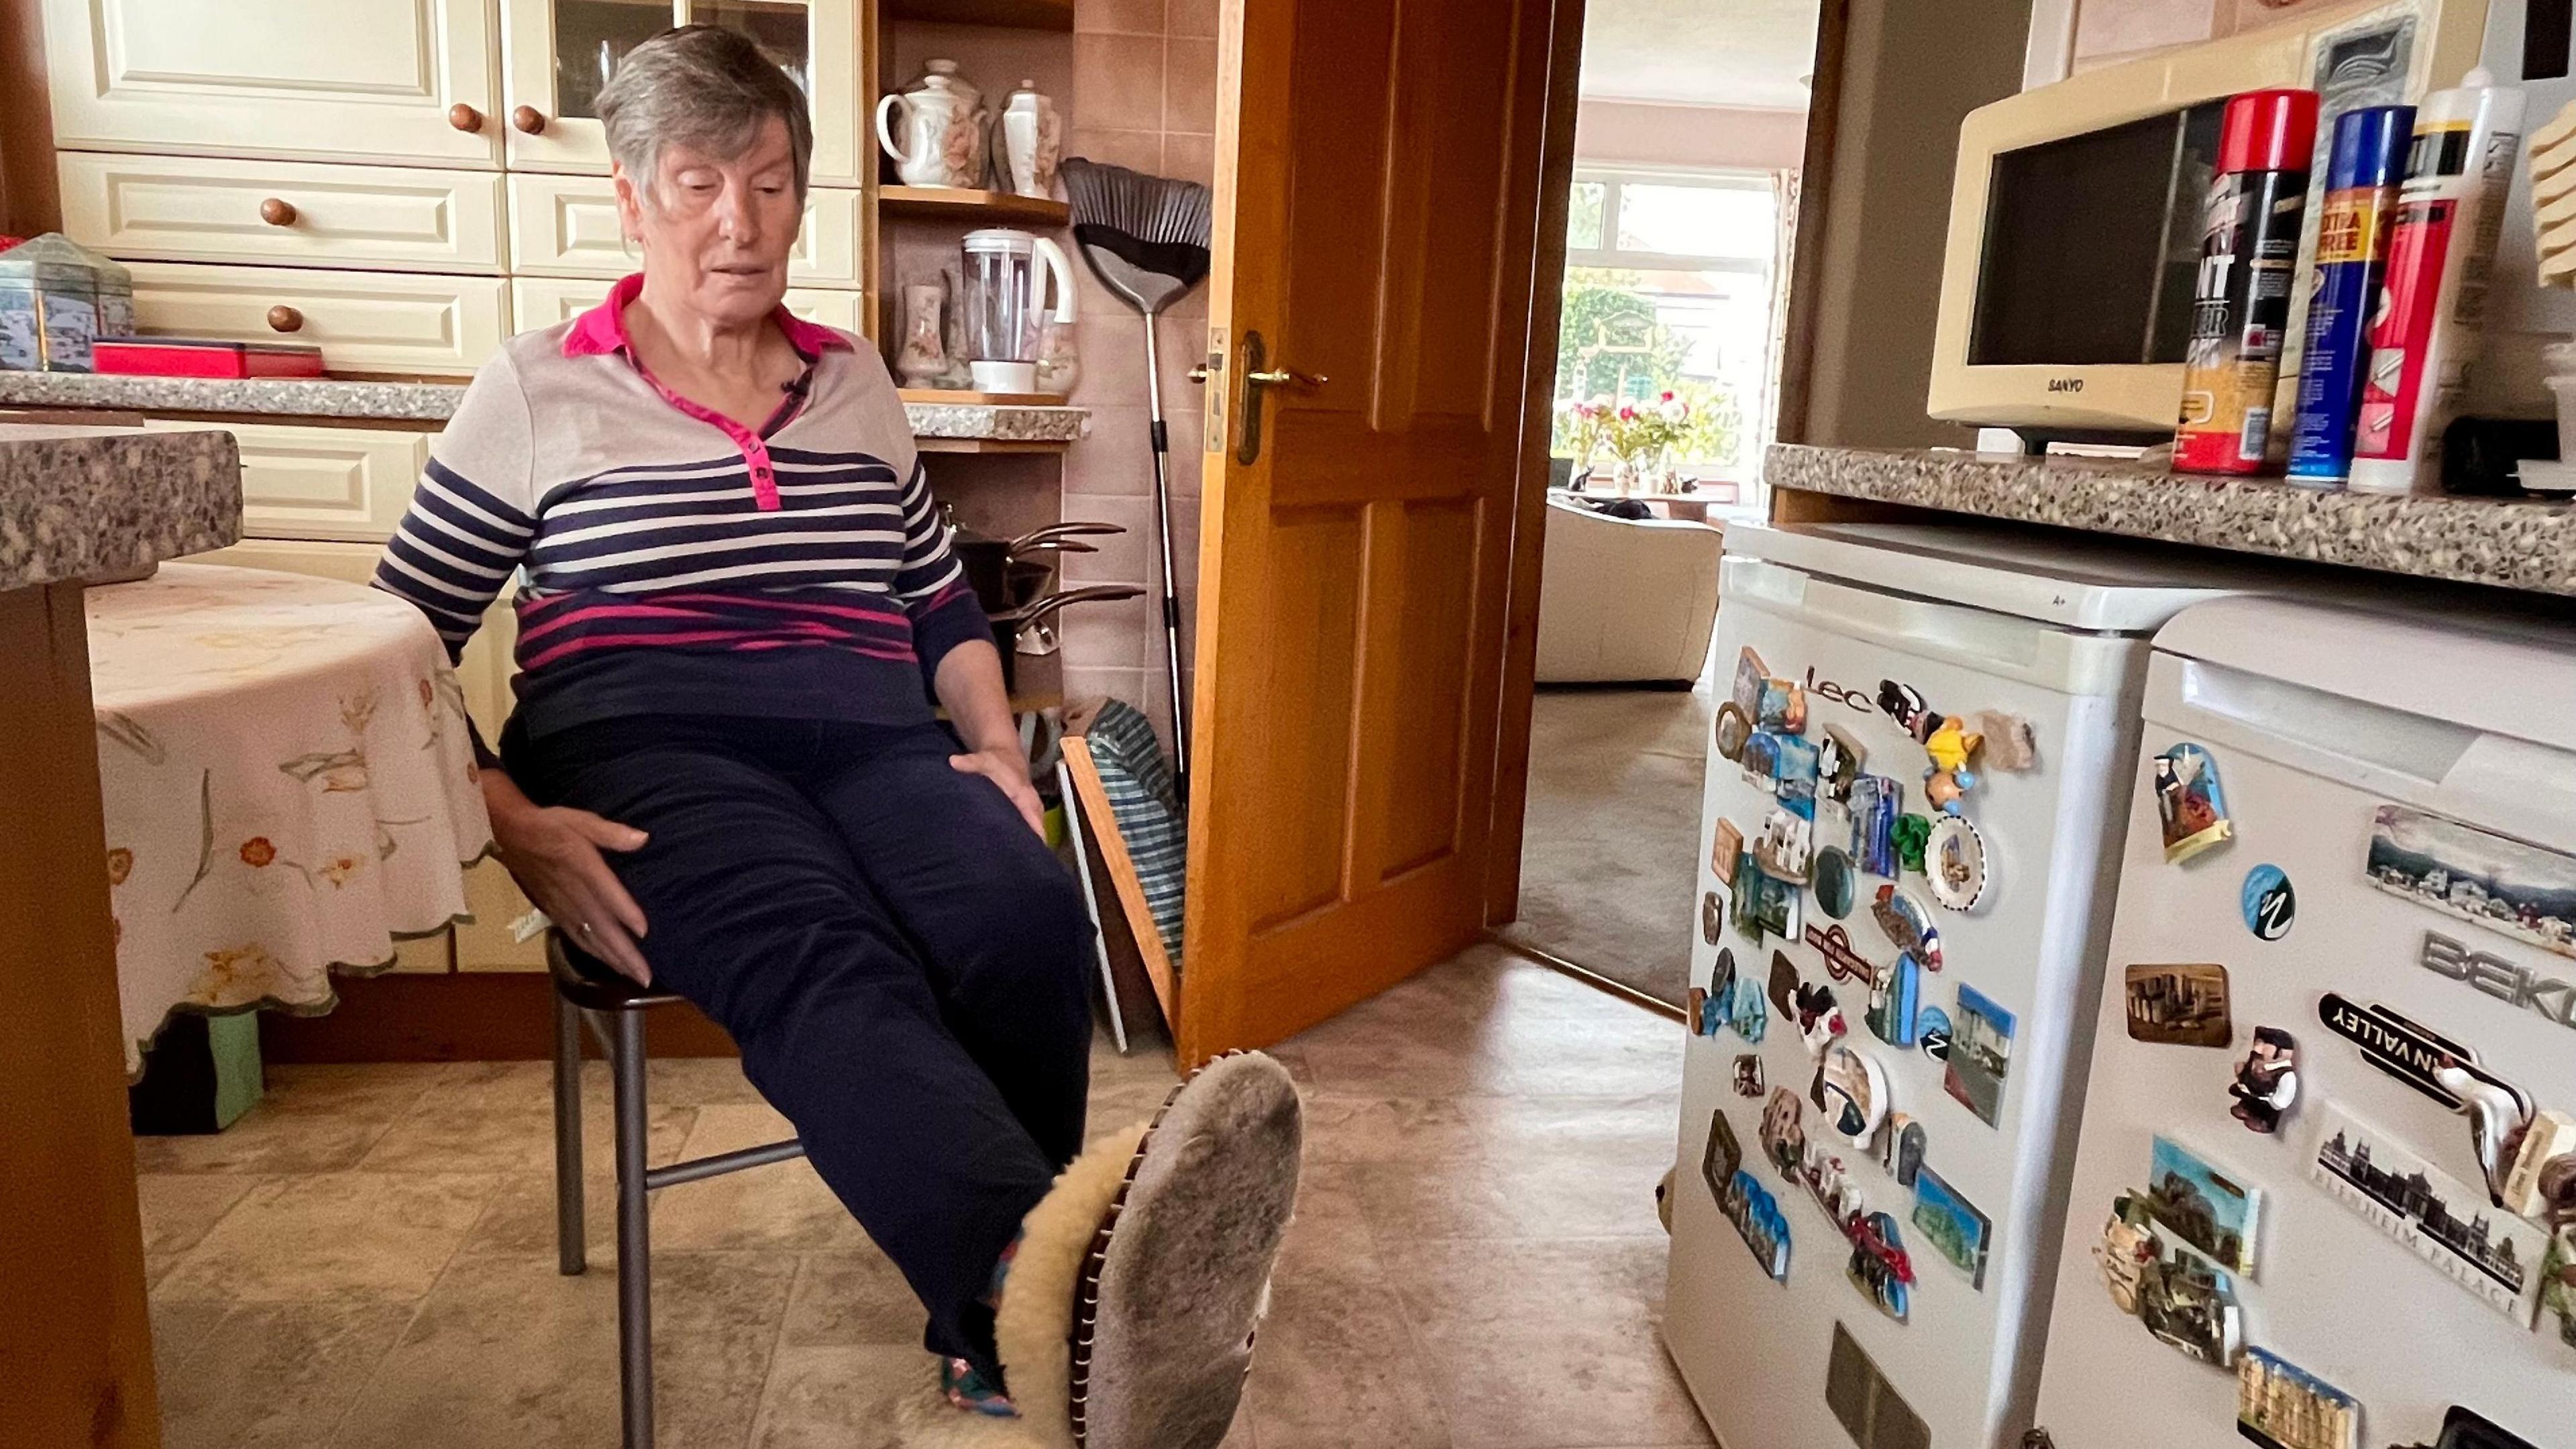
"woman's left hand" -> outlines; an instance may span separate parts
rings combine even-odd
[[[957,771],[987,777],[999,788],[1034,832],[1043,840],[1045,836],[1042,805],[1031,781],[1026,759],[1015,736],[1008,747],[996,747],[974,752],[952,755],[948,761]]]

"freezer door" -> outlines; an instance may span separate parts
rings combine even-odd
[[[2163,1134],[2257,1196],[2250,1269],[2236,1278],[2244,1339],[2360,1401],[2364,1449],[2436,1442],[2448,1406],[2462,1404],[2544,1449],[2576,1449],[2576,1330],[2530,1306],[2542,1232],[2490,1203],[2468,1121],[2380,1067],[2320,1017],[2330,993],[2363,1012],[2383,1007],[2463,1047],[2542,1106],[2576,1111],[2576,1034],[2567,1011],[2576,965],[2561,917],[2576,909],[2576,756],[2528,740],[2162,652],[2153,663],[2112,941],[2038,1414],[2065,1449],[2220,1449],[2237,1445],[2238,1375],[2173,1351],[2115,1302],[2093,1255],[2116,1194],[2149,1189],[2153,1138]],[[2133,1040],[2121,978],[2128,963],[2223,965],[2232,1031],[2224,1048]],[[2233,837],[2180,864],[2168,864],[2151,777],[2153,754],[2189,741],[2214,758]],[[2231,1117],[2230,1084],[2258,1026],[2295,1037],[2299,1092],[2275,1133],[2259,1135]],[[2433,694],[2375,628],[2348,620],[2332,646],[2347,658],[2301,662],[2299,672]],[[2565,654],[2524,657],[2512,676],[2454,674],[2453,690],[2566,692],[2576,667]],[[2247,878],[2266,865],[2285,874],[2297,906],[2285,934],[2265,940],[2247,925]],[[2349,1159],[2365,1140],[2398,1181],[2428,1168],[2411,1206],[2369,1203]],[[2492,1245],[2478,1260],[2426,1244],[2425,1210],[2438,1200],[2460,1228]],[[2508,894],[2533,908],[2529,920],[2489,904]]]
[[[1897,882],[1940,930],[1940,970],[1919,976],[1920,1003],[1963,1021],[1962,993],[1980,993],[2015,1019],[1992,1124],[1946,1090],[1943,1064],[1872,1032],[1869,981],[1837,978],[1814,944],[1742,935],[1708,857],[1721,820],[1754,841],[1776,800],[1713,752],[1705,784],[1698,881],[1718,901],[1719,934],[1693,941],[1693,981],[1705,989],[1722,948],[1741,977],[1767,983],[1776,951],[1803,984],[1832,990],[1853,1044],[1881,1066],[1895,1109],[1923,1126],[1928,1169],[1992,1223],[1981,1282],[1943,1258],[1914,1217],[1914,1190],[1900,1186],[1875,1149],[1839,1143],[1835,1150],[1868,1210],[1892,1217],[1914,1278],[1901,1324],[1847,1275],[1854,1248],[1816,1196],[1764,1156],[1764,1101],[1733,1090],[1737,1057],[1758,1056],[1765,1087],[1798,1098],[1804,1130],[1820,1143],[1834,1138],[1809,1095],[1819,1066],[1790,1015],[1771,1005],[1758,1046],[1728,1028],[1687,1043],[1666,1335],[1687,1384],[1728,1449],[1815,1449],[1849,1441],[1827,1397],[1839,1324],[1851,1340],[1842,1387],[1861,1357],[1885,1380],[1876,1420],[1883,1428],[1916,1416],[1938,1447],[2004,1444],[2027,1422],[2037,1380],[2035,1353],[2056,1260],[2072,1081],[2080,1081],[2107,924],[2109,857],[2124,810],[2144,643],[2120,636],[2071,634],[2022,619],[1854,589],[1756,560],[1730,558],[1716,654],[1722,695],[1744,649],[1806,689],[1808,741],[1837,729],[1865,751],[1862,770],[1900,782],[1906,811],[1925,814],[1926,750],[1875,704],[1882,679],[1904,684],[1945,714],[1993,710],[2023,715],[2036,733],[2037,767],[2021,774],[1990,770],[1964,804],[1987,850],[1990,885],[1972,913],[1939,909],[1919,873]],[[1749,1178],[1772,1199],[1792,1241],[1785,1283],[1773,1281],[1720,1207],[1727,1175],[1706,1181],[1714,1116],[1723,1116]],[[1802,927],[1840,928],[1864,962],[1891,965],[1898,953],[1870,909],[1884,878],[1860,873],[1845,918],[1827,916],[1812,890],[1798,892]]]

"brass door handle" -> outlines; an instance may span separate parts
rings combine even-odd
[[[1267,386],[1283,386],[1294,385],[1309,388],[1319,388],[1329,383],[1329,378],[1323,375],[1305,373],[1296,369],[1282,368],[1274,370],[1255,370],[1247,373],[1247,381],[1252,384]]]
[[[1207,382],[1210,375],[1207,365],[1201,364],[1190,369],[1186,376],[1191,383],[1203,385]]]

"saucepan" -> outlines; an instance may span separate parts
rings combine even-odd
[[[1000,539],[957,525],[953,543],[970,585],[988,611],[1008,610],[1028,601],[1025,596],[1015,595],[1011,585],[1010,562],[1046,553],[1096,552],[1094,546],[1078,541],[1079,537],[1123,533],[1122,526],[1100,522],[1074,521],[1047,526],[1011,540]]]
[[[1056,613],[1071,605],[1132,599],[1143,596],[1143,586],[1131,584],[1096,584],[1046,593],[1006,611],[990,614],[995,643],[1001,651],[1006,687],[1015,684],[1015,661],[1020,654],[1041,655],[1055,652],[1059,646],[1048,620]]]

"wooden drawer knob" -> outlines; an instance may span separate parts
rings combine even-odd
[[[539,134],[544,130],[546,122],[544,115],[531,106],[521,104],[512,111],[512,124],[522,132],[532,135]]]
[[[266,314],[266,321],[272,330],[283,333],[291,333],[300,330],[304,322],[303,316],[299,310],[291,306],[280,304],[271,307]]]
[[[447,119],[452,128],[467,133],[478,133],[484,125],[484,116],[474,106],[461,102],[451,106],[447,113]]]
[[[296,223],[299,213],[295,206],[281,198],[271,197],[263,200],[259,207],[260,217],[266,224],[277,227],[289,227]]]

